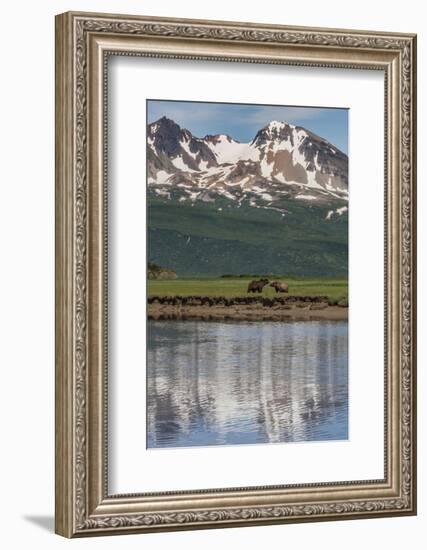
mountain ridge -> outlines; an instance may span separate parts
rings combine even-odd
[[[250,142],[242,143],[227,134],[208,134],[201,138],[182,128],[171,119],[163,117],[147,126],[148,187],[159,196],[169,196],[172,189],[179,193],[178,201],[213,200],[220,196],[239,202],[244,200],[251,206],[279,208],[285,197],[325,204],[340,202],[341,209],[348,201],[348,158],[343,152],[323,138],[304,128],[284,122],[272,121],[258,131]]]

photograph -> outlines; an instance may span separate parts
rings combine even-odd
[[[147,449],[224,445],[262,444],[349,440],[348,336],[349,297],[348,272],[349,160],[348,143],[349,109],[325,107],[147,99],[146,108],[146,172],[147,222]]]

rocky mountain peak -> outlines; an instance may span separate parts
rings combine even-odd
[[[179,132],[181,129],[179,125],[173,120],[165,116],[164,116],[156,121],[148,125],[149,133],[156,134],[166,132]]]
[[[154,154],[157,158],[156,161],[157,166],[161,168],[162,164],[165,170],[159,170],[163,172],[171,173],[171,162],[175,169],[183,171],[198,171],[202,165],[206,168],[217,165],[217,160],[214,154],[206,143],[201,139],[194,136],[189,130],[182,128],[174,121],[165,116],[148,125],[147,134],[147,141],[150,159]]]
[[[295,126],[285,122],[271,121],[270,123],[258,131],[255,137],[252,142],[255,146],[260,146],[270,141],[291,141],[291,145],[294,146],[294,140],[296,128]]]
[[[177,154],[179,150],[179,142],[182,136],[184,137],[182,130],[178,124],[165,116],[163,117],[148,126],[147,136],[150,143],[150,140],[158,153],[163,153],[169,156],[173,156]],[[186,131],[186,135],[190,132]]]

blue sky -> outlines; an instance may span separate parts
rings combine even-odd
[[[164,116],[172,119],[182,127],[188,129],[197,137],[202,137],[208,134],[227,134],[242,142],[248,142],[252,140],[257,131],[273,120],[283,121],[304,127],[329,141],[345,153],[348,154],[348,110],[331,108],[282,106],[237,104],[175,101],[147,100],[147,114],[149,123],[153,122]]]

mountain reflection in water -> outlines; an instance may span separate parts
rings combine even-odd
[[[148,448],[336,440],[348,439],[348,322],[308,321],[283,323],[273,322],[233,322],[179,321],[148,321],[147,412],[147,444]]]

